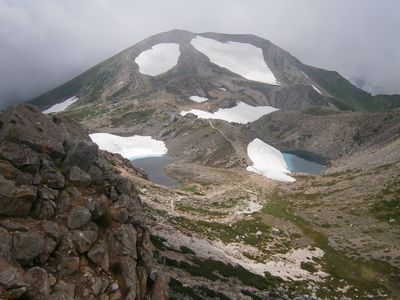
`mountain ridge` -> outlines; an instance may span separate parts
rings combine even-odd
[[[192,77],[197,79],[202,77],[212,70],[216,72],[226,72],[219,68],[215,71],[215,66],[204,73],[204,67],[198,67],[208,65],[206,58],[195,50],[189,42],[196,36],[201,36],[222,42],[233,41],[251,44],[262,49],[264,58],[271,69],[284,86],[302,85],[309,86],[314,82],[318,85],[325,95],[323,97],[313,96],[322,99],[318,101],[326,101],[341,110],[374,110],[389,107],[400,106],[400,101],[395,97],[375,97],[359,89],[334,71],[328,71],[305,65],[296,58],[286,51],[267,40],[251,34],[223,34],[211,32],[201,33],[194,33],[182,30],[173,30],[154,35],[122,51],[69,81],[59,87],[33,99],[29,102],[45,108],[63,99],[74,96],[80,96],[82,101],[91,102],[96,101],[100,98],[107,100],[117,99],[123,92],[122,88],[135,93],[146,92],[150,86],[162,88],[173,88],[177,86],[182,90],[182,85],[196,86],[187,79],[178,78],[171,82],[158,82],[147,76],[142,76],[137,70],[137,66],[134,60],[140,53],[159,43],[171,42],[180,44],[181,52],[180,61],[177,66],[166,73],[155,78],[166,79],[168,74],[172,76],[176,75],[174,71],[192,70]],[[132,82],[129,86],[115,87],[116,81],[122,78],[130,78]],[[118,68],[120,73],[125,73],[125,77],[117,76]],[[289,93],[281,92],[286,99]],[[229,72],[228,77],[237,77]],[[197,72],[197,76],[193,76],[193,71]],[[100,92],[106,88],[107,93]],[[255,85],[261,85],[255,82],[250,82]],[[270,92],[274,89],[268,88]],[[243,78],[239,76],[241,82]],[[313,103],[312,99],[308,100]]]

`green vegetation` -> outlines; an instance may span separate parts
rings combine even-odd
[[[334,114],[339,112],[337,111],[327,107],[319,106],[313,106],[306,109],[301,112],[311,115],[314,115],[321,116]]]
[[[165,238],[163,238],[158,236],[152,235],[150,235],[150,239],[154,247],[160,250],[166,250],[167,248],[167,246],[163,244],[167,241]]]
[[[266,290],[277,285],[282,282],[282,279],[273,276],[267,273],[265,276],[254,274],[240,266],[234,266],[210,259],[202,260],[198,258],[194,258],[191,262],[193,264],[183,261],[178,261],[166,258],[167,265],[184,270],[194,276],[201,276],[213,281],[231,277],[236,278],[246,285],[254,287],[260,290]]]
[[[250,218],[241,220],[230,225],[214,222],[210,222],[199,220],[193,220],[182,217],[176,217],[173,221],[190,231],[201,233],[210,238],[217,238],[226,243],[241,241],[245,242],[246,244],[254,246],[261,249],[267,241],[268,236],[265,235],[270,233],[270,227],[262,222],[260,218],[256,218],[250,217]],[[259,230],[262,234],[261,236],[256,234]]]
[[[205,286],[200,286],[190,287],[186,287],[179,281],[173,278],[171,278],[169,285],[171,292],[172,290],[172,295],[170,295],[170,299],[182,299],[181,295],[182,296],[189,297],[192,299],[207,299],[224,300],[228,300],[230,299],[223,294],[209,289]]]
[[[112,121],[113,126],[114,125],[127,124],[136,124],[143,123],[149,120],[151,116],[155,113],[155,109],[148,109],[146,110],[130,111],[123,114],[122,115],[114,114],[115,116]]]
[[[106,112],[107,114],[107,109],[103,107],[85,106],[80,106],[80,107],[63,112],[63,115],[65,115],[78,122],[79,122],[85,119],[89,119],[104,115]]]
[[[338,73],[333,71],[329,71],[309,66],[303,65],[305,73],[318,83],[321,87],[335,97],[333,100],[331,97],[330,101],[340,109],[343,110],[366,111],[375,111],[393,108],[400,106],[400,96],[396,95],[391,96],[385,95],[380,95],[374,96],[356,87]]]
[[[227,214],[225,212],[221,212],[214,209],[210,209],[203,207],[199,207],[197,206],[195,207],[184,203],[178,202],[175,206],[176,209],[183,212],[194,212],[203,214],[208,216],[212,216],[219,217],[224,216]]]
[[[321,290],[319,295],[321,298],[334,296],[341,281],[344,280],[359,290],[350,289],[347,296],[353,297],[361,292],[365,293],[376,294],[378,289],[385,289],[387,292],[392,291],[400,292],[397,282],[400,280],[400,271],[386,262],[373,260],[367,261],[349,257],[330,246],[328,238],[323,234],[317,231],[314,226],[310,224],[303,219],[293,214],[290,210],[290,206],[288,202],[277,194],[274,194],[267,202],[263,209],[264,213],[290,221],[299,227],[307,237],[314,241],[314,246],[322,249],[325,253],[322,263],[325,269],[330,275],[330,279],[326,286],[326,290]]]
[[[301,262],[301,267],[302,269],[307,271],[311,273],[314,273],[318,271],[315,267],[313,263],[309,262]]]
[[[400,222],[400,199],[399,197],[394,199],[388,200],[383,200],[376,203],[373,206],[370,210],[373,215],[378,219],[383,221],[390,222],[391,220],[395,220],[391,222],[394,224],[399,224]]]
[[[185,246],[181,246],[180,249],[180,250],[183,254],[187,254],[196,255],[196,253],[191,249]]]

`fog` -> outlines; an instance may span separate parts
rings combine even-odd
[[[55,0],[0,0],[0,107],[16,102],[28,100],[70,79],[92,66],[153,34],[174,29],[183,29],[195,32],[252,33],[267,39],[288,51],[305,63],[339,72],[366,90],[375,93],[400,93],[400,21],[399,15],[400,2],[393,0],[298,0],[294,1],[288,0],[204,0],[200,1],[176,0],[148,0],[144,1],[120,0]]]

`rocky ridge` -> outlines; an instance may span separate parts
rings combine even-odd
[[[124,164],[135,174],[144,177],[121,157],[100,151],[81,127],[64,116],[50,117],[44,115],[35,107],[28,105],[18,105],[7,110],[0,117],[0,299],[7,299],[122,299],[168,299],[168,278],[153,268],[152,249],[149,232],[145,225],[140,196],[132,182],[117,173],[113,164]]]

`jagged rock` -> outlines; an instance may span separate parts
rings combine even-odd
[[[75,246],[76,251],[79,253],[85,253],[90,250],[91,246],[95,243],[98,237],[98,229],[97,225],[92,222],[88,224],[84,230],[76,230],[72,231],[72,239]]]
[[[104,181],[104,178],[103,173],[101,169],[95,165],[91,165],[89,168],[88,173],[91,177],[94,182],[99,183]]]
[[[67,154],[65,159],[64,164],[68,166],[76,166],[86,172],[88,171],[90,166],[95,160],[97,156],[98,152],[98,146],[91,141],[87,140],[75,140],[67,142]]]
[[[38,233],[31,231],[25,232],[16,232],[13,236],[12,254],[19,263],[23,266],[28,266],[32,265],[34,260],[41,254],[45,251],[46,244],[44,238]]]
[[[25,272],[17,262],[9,251],[4,245],[0,247],[0,285],[3,289],[8,290],[14,289],[26,286],[25,277]]]
[[[91,182],[91,178],[90,175],[85,172],[78,167],[77,166],[73,166],[70,170],[69,176],[69,180],[74,183],[86,185],[90,183]]]
[[[152,259],[152,246],[150,238],[150,234],[148,230],[144,230],[143,228],[139,228],[138,233],[137,247],[138,255],[139,258],[144,267],[146,267],[148,272],[150,273],[150,268],[152,264],[153,260]]]
[[[0,228],[0,249],[4,249],[8,251],[11,249],[12,243],[12,237],[7,230],[1,227]],[[0,225],[2,225],[1,223]]]
[[[22,144],[31,147],[34,151],[47,154],[54,159],[62,158],[65,154],[63,144],[64,140],[62,132],[58,126],[52,122],[52,119],[40,113],[40,112],[36,107],[24,104],[12,107],[5,111],[2,117],[3,126],[1,127],[0,134],[0,141],[10,141],[19,145]]]
[[[67,222],[67,226],[71,229],[77,229],[87,224],[91,219],[91,214],[89,210],[89,209],[84,206],[75,206],[70,212],[68,216]]]
[[[10,142],[5,141],[0,144],[0,157],[11,162],[14,166],[18,167],[34,166],[33,169],[38,169],[40,165],[39,157],[37,153],[27,146],[23,144],[18,144]]]
[[[15,299],[21,297],[29,299],[82,299],[82,290],[75,295],[75,285],[71,282],[85,283],[87,298],[112,299],[149,299],[151,287],[154,281],[148,279],[151,269],[151,253],[147,230],[142,226],[144,217],[138,192],[132,182],[118,173],[117,167],[130,168],[135,176],[143,176],[131,167],[131,163],[120,156],[101,151],[91,141],[87,133],[74,122],[62,116],[52,117],[42,115],[34,108],[28,105],[20,105],[0,115],[0,299]],[[110,265],[113,271],[109,273]]]
[[[130,198],[127,194],[123,194],[119,196],[117,201],[112,204],[111,209],[111,214],[114,220],[118,221],[120,223],[127,223],[127,222],[139,225],[143,224],[143,215],[141,209],[140,201],[136,197]]]
[[[108,198],[104,195],[100,195],[102,196],[98,197],[92,201],[91,200],[90,206],[92,206],[91,213],[92,211],[92,217],[94,221],[98,220],[105,216],[106,216],[107,213],[109,208],[108,207]]]
[[[62,235],[60,226],[56,223],[51,221],[42,221],[41,224],[42,231],[45,233],[58,243],[61,239]]]
[[[42,264],[46,262],[55,249],[57,245],[56,241],[49,237],[45,237],[45,247],[43,253],[42,252],[39,256],[39,260]]]
[[[4,160],[0,160],[0,172],[4,177],[5,178],[9,180],[14,180],[16,185],[29,185],[33,183],[33,175],[28,173],[23,172],[18,169],[15,167],[9,162]]]
[[[16,231],[29,231],[29,227],[22,224],[16,220],[11,219],[0,220],[0,226],[4,227],[7,230],[11,232]]]
[[[80,265],[80,261],[79,257],[75,256],[73,257],[69,257],[63,258],[62,262],[58,265],[57,269],[61,271],[67,271],[65,272],[69,275],[71,275],[75,273],[79,270]]]
[[[101,278],[93,278],[92,281],[91,289],[94,295],[97,296],[101,291],[103,286],[103,282]]]
[[[73,284],[66,283],[65,281],[61,280],[60,280],[54,285],[53,289],[54,291],[51,295],[51,299],[58,300],[60,299],[65,300],[74,300],[75,298],[75,285]]]
[[[56,189],[60,189],[64,187],[65,186],[64,177],[61,172],[60,172],[52,161],[43,158],[42,165],[40,172],[43,182],[49,186],[50,187]]]
[[[113,244],[116,250],[116,254],[119,256],[128,256],[134,259],[137,259],[137,250],[136,246],[137,238],[137,231],[133,225],[129,224],[123,224],[117,229],[113,230],[113,234],[112,238],[113,240]]]
[[[109,295],[109,300],[121,300],[122,298],[121,292],[118,290],[113,293]],[[124,297],[126,298],[124,299],[132,299],[130,298]]]
[[[108,293],[112,293],[118,290],[119,286],[117,282],[113,282],[113,284],[112,282],[108,288],[108,292],[107,290]]]
[[[33,202],[36,198],[37,191],[36,187],[27,185],[16,186],[13,181],[5,179],[0,173],[0,215],[9,216],[26,216],[29,214]]]
[[[26,278],[28,286],[28,290],[27,295],[30,299],[37,299],[44,300],[49,299],[50,291],[50,286],[47,272],[43,269],[38,267],[34,267],[29,269],[26,274]]]
[[[93,245],[87,255],[90,259],[93,262],[98,266],[102,268],[103,270],[108,271],[109,265],[109,261],[108,250],[106,245],[104,241],[102,241]]]
[[[151,300],[167,300],[168,298],[168,287],[169,277],[166,275],[159,275],[156,280],[152,288],[151,296]]]
[[[138,280],[138,298],[141,299],[145,299],[147,290],[147,279],[148,275],[146,270],[144,267],[140,266],[138,266],[136,272]]]
[[[31,216],[32,216],[39,219],[48,219],[54,216],[55,214],[56,209],[56,205],[55,201],[56,201],[58,195],[58,191],[47,187],[39,187],[38,190],[38,198],[33,204],[31,212]]]

